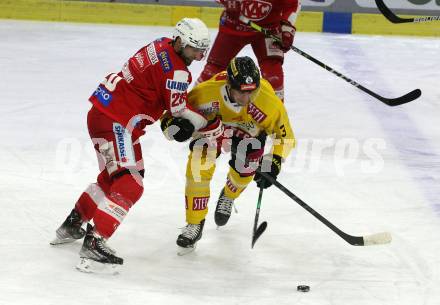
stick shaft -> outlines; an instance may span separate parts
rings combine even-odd
[[[353,236],[346,233],[340,229],[311,207],[301,199],[289,190],[274,178],[268,174],[257,169],[260,174],[274,185],[297,203],[334,232],[348,243],[355,246],[367,246],[372,245],[385,244],[391,242],[391,235],[388,233],[383,233],[375,234],[367,236],[368,243],[364,237],[365,236]]]
[[[294,46],[290,46],[291,50],[302,56],[342,79],[371,96],[379,100],[385,104],[389,106],[395,106],[410,102],[420,97],[421,93],[420,89],[416,89],[400,97],[396,98],[386,98],[374,92],[341,73],[317,59],[305,52]],[[247,24],[252,28],[257,31],[263,33],[267,37],[271,38],[276,42],[281,43],[281,39],[271,33],[271,32],[246,18],[242,16],[240,16],[241,21]]]
[[[259,216],[260,208],[261,205],[263,192],[264,188],[262,187],[261,186],[259,190],[259,194],[258,198],[256,212],[254,222],[254,228],[253,233],[255,234],[257,228]]]
[[[252,243],[251,247],[253,248],[254,245],[256,241],[262,233],[257,236],[258,221],[259,217],[260,208],[262,200],[263,190],[264,190],[263,186],[261,186],[259,192],[259,194],[257,204],[256,212],[254,220],[253,232],[252,237]]]

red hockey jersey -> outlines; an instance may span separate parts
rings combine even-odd
[[[204,127],[206,121],[203,116],[187,108],[187,89],[192,79],[189,71],[182,58],[180,58],[174,50],[170,38],[160,38],[142,48],[126,62],[120,72],[108,75],[95,91],[89,99],[98,110],[135,133],[144,134],[143,128],[147,125],[153,124],[167,109],[173,116],[188,118],[197,129]]]
[[[301,8],[300,0],[241,0],[240,10],[242,15],[261,26],[268,28],[275,28],[279,26],[281,20],[289,21],[294,26],[297,16]],[[223,11],[220,20],[220,26],[219,31],[228,32],[238,35],[246,36],[256,33],[251,28],[237,20],[234,20],[228,17],[226,11]],[[224,5],[225,0],[215,0]]]

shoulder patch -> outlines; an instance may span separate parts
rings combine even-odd
[[[147,46],[147,53],[149,58],[152,65],[156,64],[158,61],[158,59],[154,43],[152,43]]]

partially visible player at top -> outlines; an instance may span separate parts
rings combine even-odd
[[[123,66],[121,72],[108,74],[89,99],[92,105],[87,117],[88,130],[98,157],[100,172],[95,183],[90,184],[88,188],[82,193],[68,217],[56,231],[56,238],[52,245],[72,242],[85,236],[80,254],[81,260],[77,267],[81,271],[92,272],[98,268],[112,269],[123,264],[123,259],[106,245],[106,240],[112,236],[131,208],[140,198],[143,192],[143,184],[144,168],[139,137],[145,133],[143,129],[158,120],[166,110],[171,116],[167,122],[168,127],[174,127],[173,140],[184,141],[190,138],[193,132],[207,126],[207,121],[204,116],[192,110],[187,103],[187,89],[192,79],[187,67],[195,60],[199,61],[203,58],[210,44],[209,32],[206,26],[200,19],[184,18],[176,24],[172,39],[160,38],[148,44],[135,53]],[[87,231],[81,227],[87,222]]]
[[[288,51],[293,43],[296,29],[295,23],[301,8],[301,4],[300,0],[215,0],[225,7],[220,19],[219,31],[209,55],[203,71],[197,80],[197,84],[209,79],[215,74],[225,70],[230,60],[238,54],[245,46],[250,44],[257,59],[263,78],[269,81],[278,97],[284,101],[284,74],[283,69],[284,53]],[[240,14],[261,26],[269,29],[274,34],[281,38],[282,44],[276,44],[271,38],[267,38],[261,33],[257,32],[239,20]]]

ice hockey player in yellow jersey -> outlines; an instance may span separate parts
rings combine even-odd
[[[217,74],[209,80],[199,84],[190,91],[188,98],[190,106],[204,115],[212,122],[208,127],[193,134],[186,170],[186,184],[185,193],[187,226],[183,228],[183,232],[178,236],[177,245],[183,248],[194,248],[196,242],[201,238],[210,196],[210,182],[215,170],[217,157],[223,152],[232,152],[226,182],[218,200],[215,212],[215,221],[218,226],[223,226],[228,222],[234,202],[250,182],[254,179],[259,187],[267,188],[272,184],[259,174],[255,174],[258,167],[276,179],[281,169],[281,163],[288,156],[295,144],[295,139],[284,104],[276,95],[270,84],[265,80],[260,78],[260,72],[250,57],[235,57],[229,64],[226,71]],[[267,135],[273,136],[273,144],[271,152],[263,157],[264,147]],[[161,125],[166,136],[169,131],[166,118]]]

